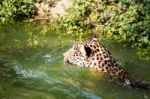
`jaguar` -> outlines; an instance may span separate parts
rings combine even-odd
[[[150,83],[142,80],[137,79],[127,72],[123,67],[119,65],[113,57],[111,53],[100,43],[96,37],[97,36],[93,36],[90,40],[83,41],[78,43],[74,45],[73,46],[73,47],[63,54],[64,58],[64,62],[66,63],[73,64],[79,66],[92,68],[97,70],[98,71],[102,72],[108,76],[109,78],[113,78],[113,82],[114,81],[124,86],[130,86],[134,88],[147,89],[149,89],[150,87]]]

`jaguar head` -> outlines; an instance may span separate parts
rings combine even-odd
[[[80,66],[85,66],[85,63],[87,63],[87,58],[91,56],[92,50],[90,46],[87,44],[93,42],[93,41],[98,39],[94,38],[91,40],[86,42],[78,43],[74,45],[73,46],[73,47],[63,54],[64,58],[64,62],[67,63],[74,64]]]

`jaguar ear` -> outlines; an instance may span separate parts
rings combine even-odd
[[[82,45],[80,49],[81,53],[85,56],[89,57],[90,56],[92,51],[91,48],[86,46]]]
[[[93,35],[91,38],[91,40],[96,41],[97,41],[96,35]]]

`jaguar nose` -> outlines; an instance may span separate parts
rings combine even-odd
[[[66,60],[66,63],[69,63],[69,60]]]
[[[64,63],[69,63],[69,61],[70,60],[66,59],[65,58]]]

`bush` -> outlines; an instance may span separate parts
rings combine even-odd
[[[32,12],[31,13],[31,8],[32,0],[4,0],[0,1],[0,10],[1,8],[0,15],[0,22],[2,23],[11,22],[15,20],[21,20],[27,18],[29,18]]]
[[[72,33],[74,35],[86,35],[92,32],[93,27],[99,35],[105,35],[108,37],[118,41],[122,41],[126,42],[133,47],[136,47],[148,49],[150,48],[150,1],[148,0],[73,0],[73,4],[72,8],[69,9],[69,14],[62,18],[62,24],[64,28],[65,26],[68,32],[68,33]],[[149,54],[148,56],[149,51],[147,50],[144,55],[148,55],[147,57],[150,57]],[[146,58],[149,60],[150,58]]]

